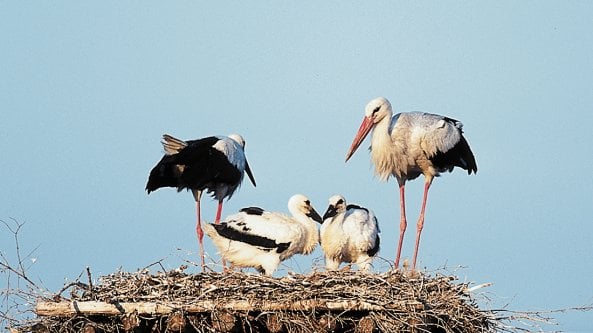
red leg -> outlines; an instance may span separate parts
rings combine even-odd
[[[223,204],[223,200],[219,200],[218,203],[217,211],[215,219],[215,224],[219,224],[220,222],[222,210]]]
[[[218,201],[217,213],[216,214],[215,220],[215,224],[219,224],[220,222],[222,211],[223,204],[223,200],[222,199]],[[224,258],[222,259],[223,271],[225,271],[227,270],[226,266],[226,262]]]
[[[427,199],[428,190],[429,190],[431,184],[431,180],[426,180],[425,185],[423,199],[420,215],[417,223],[417,227],[415,247],[413,261],[413,269],[415,269],[416,268],[417,256],[419,246],[420,238],[423,227],[424,222],[425,210]]]
[[[203,237],[203,231],[201,225],[201,218],[200,199],[196,200],[197,218],[196,231],[199,243],[200,256],[201,260],[202,270],[203,272],[205,269],[205,260],[204,256]]]
[[[405,210],[405,183],[399,185],[400,195],[400,235],[397,249],[397,253],[395,263],[396,270],[399,266],[399,264],[401,253],[405,231],[407,226]]]

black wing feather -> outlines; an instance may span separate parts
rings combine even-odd
[[[366,211],[368,214],[368,209],[355,204],[348,204],[346,208],[347,210],[354,209],[360,209]]]
[[[468,171],[468,174],[475,173],[477,172],[477,166],[475,158],[470,148],[468,143],[464,137],[461,129],[458,129],[460,133],[460,140],[452,148],[445,152],[439,151],[429,159],[438,170],[451,172],[455,166]],[[444,117],[445,121],[456,123],[458,121]]]
[[[262,216],[265,211],[265,210],[259,207],[247,207],[240,209],[240,212],[243,212],[249,215],[253,215]]]
[[[229,226],[227,223],[221,223],[219,224],[212,224],[216,230],[219,235],[230,240],[242,242],[251,245],[270,250],[276,249],[277,252],[280,253],[284,251],[290,246],[290,242],[284,243],[276,243],[275,240],[265,237],[242,232]]]
[[[380,248],[380,238],[378,234],[377,233],[375,240],[375,246],[367,251],[367,253],[370,257],[374,256],[379,252]]]
[[[146,187],[146,189],[149,193],[161,187],[175,187],[179,190],[185,189],[202,190],[213,187],[217,184],[238,184],[241,178],[241,174],[239,170],[229,162],[227,156],[222,152],[213,147],[220,139],[213,136],[211,137],[188,141],[186,147],[180,150],[177,154],[169,155],[165,155],[151,171]],[[178,166],[183,166],[183,171],[180,172]]]

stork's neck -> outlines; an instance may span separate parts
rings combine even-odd
[[[392,175],[400,176],[401,170],[398,169],[400,165],[404,165],[401,159],[404,158],[404,147],[400,144],[392,139],[394,129],[392,125],[393,121],[391,112],[390,112],[377,123],[373,129],[371,141],[371,158],[375,167],[375,174],[381,179],[385,181]]]
[[[390,112],[383,118],[373,127],[371,137],[371,143],[373,148],[381,146],[387,146],[391,141],[391,133],[392,113]]]
[[[304,254],[312,253],[319,241],[319,238],[316,222],[311,218],[300,212],[297,214],[293,214],[294,219],[300,224],[302,225],[306,232],[304,236],[304,240],[303,247],[300,252]]]

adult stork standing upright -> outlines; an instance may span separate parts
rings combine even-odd
[[[203,243],[203,231],[201,225],[201,215],[200,200],[205,189],[218,203],[215,223],[219,223],[222,211],[223,202],[225,198],[229,199],[240,185],[246,172],[255,187],[256,183],[244,153],[245,142],[241,135],[233,134],[226,136],[212,136],[194,140],[184,141],[165,134],[162,143],[166,153],[151,171],[146,187],[148,193],[163,187],[176,187],[178,192],[184,189],[191,190],[196,202],[197,216],[196,230],[199,243],[202,269],[205,265]]]
[[[407,225],[405,209],[405,184],[407,180],[413,180],[422,174],[425,178],[424,193],[421,209],[417,224],[416,239],[413,260],[413,269],[415,269],[421,232],[423,228],[425,211],[428,191],[434,178],[442,172],[451,172],[455,166],[467,170],[468,174],[477,172],[476,161],[467,141],[463,136],[462,125],[460,121],[439,115],[419,112],[399,113],[393,116],[391,104],[387,99],[380,97],[370,101],[365,108],[365,116],[346,156],[347,162],[368,134],[372,129],[371,148],[371,159],[375,166],[375,174],[379,176],[381,180],[387,181],[390,176],[394,176],[398,181],[400,196],[400,234],[394,266],[398,269],[405,230]]]

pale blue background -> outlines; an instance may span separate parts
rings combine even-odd
[[[163,258],[167,269],[175,268],[185,260],[196,260],[195,211],[192,195],[164,189],[147,196],[144,189],[148,173],[163,153],[159,137],[165,132],[187,140],[215,134],[241,133],[247,141],[246,152],[259,186],[253,188],[247,181],[225,207],[223,217],[249,204],[284,212],[288,197],[297,192],[307,194],[322,214],[330,196],[336,193],[374,210],[382,226],[382,257],[393,261],[398,230],[398,196],[396,182],[380,183],[373,175],[365,143],[346,165],[344,157],[363,116],[364,105],[375,96],[389,97],[396,112],[418,110],[441,114],[464,121],[466,136],[478,160],[479,174],[469,177],[459,169],[433,182],[419,258],[421,266],[433,271],[445,266],[463,281],[495,283],[486,290],[494,308],[505,306],[517,310],[556,309],[593,303],[593,182],[590,171],[593,166],[593,1],[394,2],[187,2],[101,1],[93,2],[0,2],[0,219],[26,222],[20,238],[24,253],[38,246],[29,275],[53,291],[90,266],[95,277],[119,269],[136,270]],[[423,181],[417,180],[408,184],[407,198],[410,227],[404,245],[404,256],[410,258]],[[560,322],[553,330],[593,331],[592,313],[553,314]],[[318,249],[312,256],[288,260],[278,273],[305,272],[323,263]],[[1,230],[1,251],[12,258],[14,250],[9,232]],[[216,203],[204,198],[204,219],[213,220]],[[209,240],[206,250],[218,259]]]

